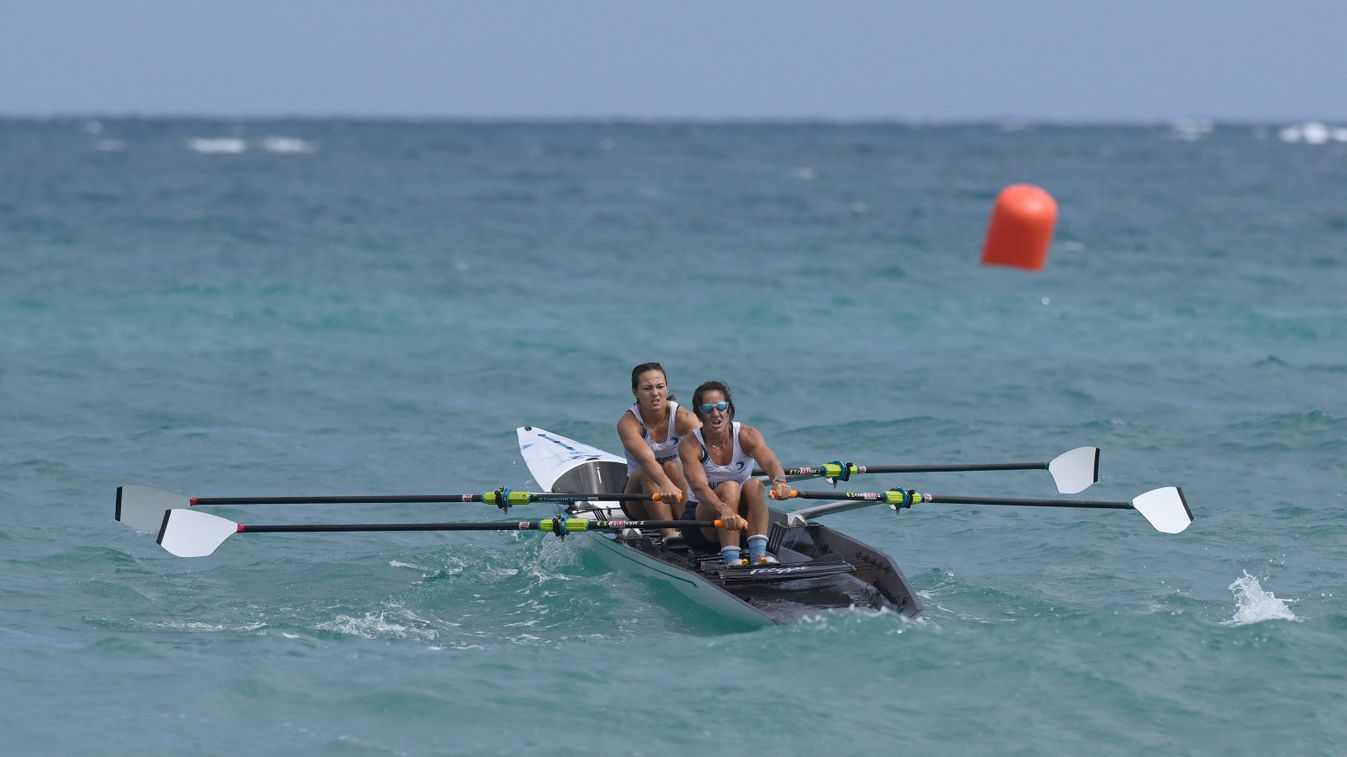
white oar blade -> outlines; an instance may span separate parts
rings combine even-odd
[[[184,557],[203,557],[211,554],[230,536],[238,532],[238,523],[196,510],[174,509],[163,515],[162,526],[157,541],[162,547],[175,556]]]
[[[1193,517],[1181,490],[1177,487],[1165,487],[1146,492],[1132,500],[1133,507],[1143,515],[1158,532],[1174,534],[1182,532],[1192,523]]]
[[[1073,494],[1083,491],[1098,481],[1099,448],[1093,447],[1080,447],[1061,454],[1050,462],[1048,468],[1060,493]]]
[[[132,528],[140,531],[151,532],[159,530],[163,522],[165,510],[187,508],[190,503],[187,497],[165,490],[154,487],[139,485],[124,485],[118,487],[115,512],[115,519]]]

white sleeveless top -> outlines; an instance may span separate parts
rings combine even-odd
[[[677,411],[679,406],[677,402],[669,401],[669,420],[666,438],[661,442],[656,442],[651,439],[647,428],[640,414],[639,406],[635,403],[628,409],[634,416],[640,425],[643,440],[647,443],[658,462],[662,463],[678,457],[678,445],[681,439],[677,434]],[[629,478],[641,465],[632,457],[630,452],[624,448],[624,454],[627,460],[627,470]]]
[[[755,461],[742,450],[739,437],[741,426],[741,422],[732,422],[733,456],[727,465],[718,465],[711,458],[701,430],[696,428],[693,432],[703,449],[701,459],[709,483],[712,488],[726,481],[736,481],[742,485],[751,477]],[[689,502],[697,502],[695,494],[689,489],[687,496]]]

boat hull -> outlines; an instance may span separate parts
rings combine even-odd
[[[859,607],[892,612],[912,619],[922,612],[921,604],[896,562],[882,552],[818,523],[787,528],[786,512],[772,509],[772,541],[782,565],[722,569],[718,556],[693,553],[685,546],[666,547],[652,534],[629,529],[618,534],[597,534],[598,551],[606,565],[664,583],[685,597],[734,620],[751,625],[788,624],[829,611]],[[626,482],[626,461],[609,453],[541,429],[522,427],[518,431],[521,453],[540,487],[556,492],[621,492]],[[626,517],[617,502],[585,502],[569,504],[567,511],[571,516],[612,520]]]

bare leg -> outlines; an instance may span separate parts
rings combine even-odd
[[[728,481],[717,485],[714,489],[717,497],[726,505],[742,516],[743,512],[743,504],[741,500],[741,490],[739,484],[733,481]],[[740,547],[741,534],[739,530],[713,529],[703,529],[703,533],[709,541],[720,543],[722,547]],[[712,520],[718,518],[720,514],[703,502],[698,504],[697,513],[698,518],[704,520]]]
[[[749,479],[742,488],[744,504],[740,507],[740,513],[748,522],[748,535],[767,534],[769,523],[769,512],[766,500],[766,493],[762,481],[758,479]]]
[[[630,519],[646,519],[648,510],[646,506],[652,504],[648,499],[621,503],[624,512]],[[647,478],[642,470],[637,469],[630,475],[624,488],[624,493],[641,493],[646,491]]]

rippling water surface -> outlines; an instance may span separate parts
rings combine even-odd
[[[1191,129],[864,125],[535,124],[131,120],[0,122],[0,458],[0,724],[14,753],[626,753],[879,753],[1336,753],[1347,734],[1347,611],[1342,555],[1347,524],[1347,313],[1347,142],[1290,140],[1284,124]],[[680,396],[711,376],[731,383],[742,419],[759,427],[787,464],[992,462],[1044,459],[1084,443],[1102,447],[1102,480],[1082,497],[1125,500],[1158,485],[1182,485],[1198,520],[1181,536],[1156,534],[1135,512],[959,507],[839,513],[829,523],[896,556],[928,607],[918,623],[856,611],[750,632],[635,577],[610,574],[577,534],[563,543],[526,533],[241,535],[204,560],[177,560],[111,518],[116,485],[141,482],[200,496],[460,492],[533,485],[515,450],[514,427],[531,423],[610,449],[633,363],[660,359]],[[1000,187],[1030,181],[1052,191],[1062,210],[1048,266],[1040,275],[976,264],[989,210]],[[221,514],[250,523],[498,518],[490,507],[419,505],[235,510]],[[1046,475],[1011,473],[873,477],[863,487],[907,486],[948,495],[1051,496]]]

